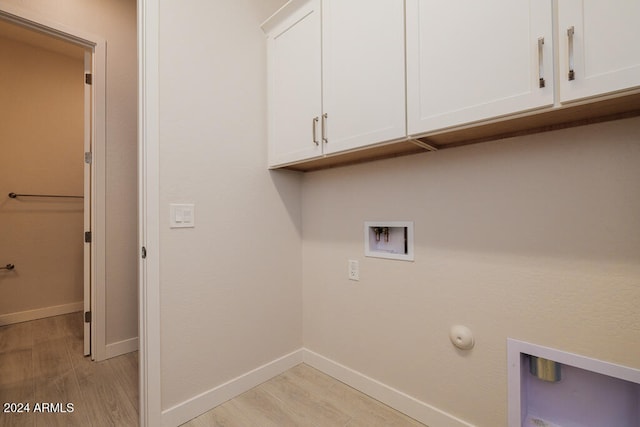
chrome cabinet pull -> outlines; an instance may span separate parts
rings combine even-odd
[[[326,135],[327,135],[326,128],[326,123],[328,116],[327,112],[322,115],[322,139],[324,143],[328,143],[328,139]]]
[[[570,81],[575,80],[574,63],[574,34],[575,30],[573,25],[567,30],[568,42],[568,57],[569,65],[568,80]]]
[[[317,116],[313,118],[312,123],[312,129],[313,141],[317,147],[319,145],[319,141],[317,139],[317,131],[316,131],[318,120],[319,122],[319,118]]]
[[[539,37],[538,40],[538,45],[539,79],[539,87],[544,89],[545,85],[544,70],[543,53],[544,37]]]

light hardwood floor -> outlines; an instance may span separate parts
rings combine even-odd
[[[138,426],[138,367],[137,352],[124,355],[101,362],[94,362],[83,356],[83,320],[80,312],[67,315],[59,316],[0,327],[0,410],[0,426]],[[34,412],[35,405],[44,403],[62,403],[65,408],[68,403],[73,404],[73,412],[61,413]],[[4,413],[5,403],[30,403],[30,413]]]
[[[94,362],[82,356],[83,340],[83,325],[81,313],[66,315],[0,327],[0,404],[9,403],[30,403],[31,413],[0,413],[0,426],[110,426],[125,427],[138,425],[138,367],[137,352],[113,358],[103,362]],[[424,426],[416,421],[332,378],[306,365],[301,364],[196,418],[182,426],[189,427],[240,427],[337,426],[343,427],[408,426]],[[73,404],[74,411],[70,413],[33,413],[34,404],[51,403]]]
[[[213,426],[236,427],[257,426],[261,427],[328,426],[345,427],[420,426],[424,425],[305,364],[301,364],[198,417],[183,425],[183,427],[209,427]]]

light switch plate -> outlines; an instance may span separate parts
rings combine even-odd
[[[186,228],[195,227],[195,208],[194,204],[170,204],[170,228]]]

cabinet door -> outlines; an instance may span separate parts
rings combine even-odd
[[[565,102],[627,89],[640,87],[640,0],[585,1],[579,0],[561,0],[559,4],[559,44],[560,94],[561,102]],[[573,79],[568,78],[571,67],[573,71]],[[573,36],[567,32],[573,27]]]
[[[406,136],[405,115],[404,25],[404,0],[371,1],[367,0],[324,0],[322,4],[323,24],[323,110],[327,115],[325,128],[327,141],[324,148],[326,153],[333,153]]]
[[[275,166],[320,156],[322,152],[319,124],[314,123],[314,118],[321,116],[321,31],[320,0],[312,0],[303,4],[269,32],[267,43],[268,55],[268,118],[269,166]],[[317,129],[317,136],[314,142],[314,128]]]
[[[413,135],[553,105],[553,73],[552,0],[462,0],[453,2],[437,0],[407,0],[407,82],[408,132]],[[540,87],[540,78],[544,78],[544,87]]]

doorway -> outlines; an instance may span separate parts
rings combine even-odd
[[[10,58],[0,68],[3,98],[0,108],[0,138],[3,152],[7,159],[1,172],[2,202],[0,232],[3,236],[0,255],[5,268],[1,277],[3,297],[0,307],[0,326],[80,311],[91,312],[91,223],[92,190],[91,181],[92,101],[91,76],[93,60],[92,47],[69,42],[0,17],[0,46],[3,58]],[[85,322],[84,355],[91,355],[91,323]]]
[[[12,333],[19,330],[33,330],[31,341],[35,344],[42,339],[42,325],[45,320],[55,319],[52,334],[46,334],[49,341],[75,334],[76,319],[91,330],[91,356],[97,360],[110,359],[100,364],[92,363],[89,358],[82,357],[82,341],[77,342],[59,353],[71,355],[72,372],[58,372],[64,364],[55,363],[52,373],[57,374],[48,381],[54,390],[69,390],[73,395],[79,389],[73,385],[79,385],[82,400],[77,397],[68,399],[70,403],[84,401],[83,406],[91,407],[94,412],[103,405],[104,421],[127,413],[127,421],[135,417],[138,397],[137,376],[137,337],[131,338],[125,336],[119,341],[119,329],[112,327],[108,346],[106,334],[106,220],[106,40],[81,30],[77,30],[74,22],[69,22],[54,15],[51,20],[35,10],[26,10],[20,5],[13,6],[7,2],[0,4],[0,21],[11,23],[34,34],[62,42],[81,53],[76,59],[82,58],[81,78],[84,89],[82,96],[85,106],[92,107],[84,111],[84,123],[93,125],[84,127],[84,140],[88,147],[80,148],[81,163],[84,167],[84,183],[81,182],[79,192],[63,192],[44,186],[30,192],[12,187],[20,183],[15,179],[11,188],[0,189],[0,216],[3,205],[7,206],[9,202],[19,202],[24,211],[36,211],[36,204],[44,205],[58,215],[68,213],[55,203],[77,214],[85,213],[85,224],[80,230],[83,252],[88,252],[90,257],[78,256],[77,249],[73,258],[77,261],[81,258],[89,259],[89,268],[78,270],[74,274],[84,276],[82,281],[90,285],[89,290],[82,292],[81,299],[91,294],[90,304],[85,307],[86,301],[75,306],[76,313],[46,318],[30,322],[24,321],[0,329],[12,328],[9,334],[22,337],[30,334]],[[4,340],[5,334],[0,339],[0,370],[7,367],[9,372],[26,375],[28,370],[34,368],[33,376],[37,378],[37,357],[22,357],[30,351],[38,355],[42,348],[23,349],[24,340],[17,340],[19,348],[15,351],[5,351],[8,340]],[[22,275],[26,267],[15,260],[7,260],[15,267],[5,275],[0,270],[0,292],[9,279]],[[78,197],[52,198],[47,205],[47,198],[31,198],[27,196],[7,197],[8,192],[23,194],[41,193],[40,188],[46,190],[48,195],[81,196],[85,199]],[[0,398],[3,391],[7,391],[6,382],[13,379],[0,373]],[[38,387],[23,381],[18,383],[31,390],[35,389],[38,397]],[[115,425],[129,425],[129,422],[114,418],[111,423]],[[95,16],[95,9],[83,12],[92,20]],[[112,16],[110,12],[99,15],[100,22]],[[84,234],[87,230],[91,232],[88,243],[84,243]],[[111,50],[110,58],[121,58],[115,50]],[[84,323],[86,313],[90,313],[91,323]],[[113,36],[113,31],[101,31],[109,37]],[[111,105],[122,105],[118,102],[111,97]],[[108,396],[100,395],[111,386],[113,390],[107,392]],[[5,262],[5,254],[1,253],[0,263]],[[0,247],[7,241],[0,236]],[[91,153],[87,158],[90,163],[85,162],[85,152]],[[111,312],[111,320],[120,313],[116,308],[116,316]],[[119,306],[112,298],[111,307]],[[52,185],[55,180],[51,179],[44,184]],[[122,12],[121,8],[114,11],[112,15]],[[75,8],[70,16],[77,17]],[[3,55],[2,58],[12,60],[10,56]],[[106,2],[101,6],[108,7],[110,3]],[[73,322],[73,327],[64,326]],[[92,74],[88,79],[84,74]],[[116,134],[111,127],[111,135]],[[80,207],[83,203],[84,199],[85,209]],[[20,365],[19,361],[24,361],[25,365]],[[81,413],[77,407],[75,414]],[[4,181],[0,179],[0,188]],[[114,405],[120,409],[114,411]],[[77,24],[83,28],[87,25]],[[28,367],[29,360],[33,364]],[[16,370],[16,366],[24,367]]]

